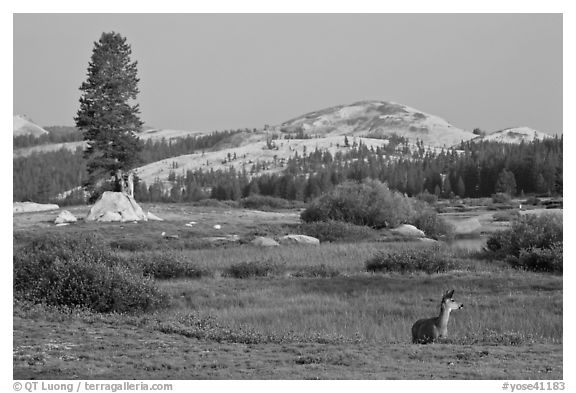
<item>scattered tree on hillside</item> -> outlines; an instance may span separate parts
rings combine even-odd
[[[131,47],[119,33],[104,33],[95,44],[89,65],[87,79],[81,86],[80,108],[75,119],[76,125],[84,134],[84,139],[89,143],[83,155],[87,162],[88,180],[85,184],[90,191],[94,191],[102,182],[114,176],[113,188],[117,191],[125,191],[127,177],[132,169],[138,164],[141,144],[136,135],[141,129],[143,123],[139,118],[139,105],[133,103],[138,93],[137,62],[130,59]]]

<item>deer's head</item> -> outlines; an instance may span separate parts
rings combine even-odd
[[[448,291],[443,295],[441,303],[441,309],[442,311],[447,310],[449,311],[463,308],[463,304],[459,303],[453,300],[454,290],[450,290],[452,291]]]

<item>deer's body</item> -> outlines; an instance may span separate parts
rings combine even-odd
[[[424,344],[434,342],[439,338],[443,338],[447,337],[447,328],[451,310],[460,309],[464,306],[455,302],[452,298],[454,290],[445,293],[442,299],[440,309],[440,315],[437,317],[417,320],[412,327],[412,339],[413,343],[420,343]]]

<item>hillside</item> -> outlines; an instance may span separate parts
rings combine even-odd
[[[242,142],[233,137],[232,139],[236,144],[229,143],[221,145],[221,149],[202,153],[184,155],[170,158],[143,166],[137,169],[138,176],[151,185],[157,178],[163,181],[167,180],[169,173],[173,171],[178,174],[184,173],[188,170],[202,169],[207,171],[212,170],[226,169],[233,167],[240,172],[244,168],[249,172],[255,163],[265,164],[266,169],[262,173],[278,172],[282,170],[286,161],[296,154],[301,156],[317,149],[335,154],[338,150],[343,152],[348,149],[344,144],[344,137],[331,135],[320,138],[304,139],[289,139],[273,140],[274,148],[269,148],[266,140],[268,134],[264,132],[257,132],[245,136]],[[369,147],[386,146],[390,141],[383,139],[359,138],[350,137],[350,144],[361,143]]]
[[[309,135],[332,136],[336,135],[385,137],[394,134],[405,137],[414,143],[418,139],[423,141],[425,145],[440,147],[449,147],[476,137],[472,132],[465,131],[453,126],[441,118],[398,103],[382,101],[362,101],[349,105],[341,105],[309,113],[282,123],[277,129],[284,132],[296,132],[300,130]]]
[[[547,134],[528,127],[514,127],[497,131],[482,137],[475,138],[474,141],[487,141],[503,143],[511,143],[518,144],[522,142],[527,143],[532,142],[535,140],[541,140],[553,137]]]
[[[13,136],[16,137],[16,136],[29,135],[40,136],[48,133],[49,132],[36,124],[30,119],[24,115],[13,115]]]
[[[13,157],[25,157],[31,154],[35,153],[52,152],[64,148],[71,151],[75,151],[79,147],[85,148],[88,143],[81,141],[73,141],[75,142],[50,143],[21,148],[17,148],[13,150]],[[200,131],[177,130],[171,129],[147,128],[137,135],[143,140],[159,140],[163,138],[167,140],[171,140],[188,136],[201,135],[206,134],[206,132]],[[46,127],[50,129],[50,133],[53,133],[52,128],[66,128],[64,127]],[[49,132],[44,130],[47,134]],[[14,136],[17,136],[15,132]]]

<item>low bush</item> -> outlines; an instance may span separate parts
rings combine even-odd
[[[144,251],[177,250],[193,250],[211,248],[215,247],[216,244],[205,239],[194,237],[171,238],[167,237],[166,238],[145,240],[135,239],[117,239],[110,242],[110,248],[114,250],[134,252]],[[188,233],[184,235],[190,236],[195,235],[194,233]]]
[[[297,271],[292,274],[293,277],[316,278],[330,278],[339,276],[340,272],[336,269],[331,267],[324,264],[319,264],[321,265],[307,266]]]
[[[184,254],[168,251],[162,252],[142,252],[125,257],[126,263],[135,270],[142,272],[143,275],[157,279],[188,278],[197,278],[211,276],[211,272],[201,268],[187,260]]]
[[[542,203],[540,199],[535,196],[530,196],[525,200],[524,204],[528,205],[532,205],[536,206],[541,204]]]
[[[561,244],[563,239],[563,220],[561,215],[557,214],[546,214],[538,215],[528,214],[520,217],[513,221],[511,228],[491,235],[487,241],[487,246],[488,250],[498,257],[505,257],[509,255],[519,258],[521,249],[529,249],[533,248],[548,249],[559,243]]]
[[[520,250],[519,257],[509,256],[505,259],[511,266],[522,269],[538,272],[543,272],[562,273],[563,269],[563,247],[561,243],[557,243],[548,248],[536,248],[532,247],[527,249]]]
[[[515,220],[519,218],[520,217],[520,213],[518,211],[514,210],[511,210],[507,211],[499,211],[493,214],[493,221],[498,222],[506,222]]]
[[[133,271],[108,249],[99,237],[92,235],[48,235],[36,239],[16,249],[13,258],[14,281],[14,296],[22,300],[59,306],[84,307],[97,312],[130,312],[154,309],[166,303],[166,298],[157,288],[151,279]]]
[[[438,201],[438,196],[434,194],[432,194],[425,190],[424,192],[417,195],[416,198],[431,205],[435,205]]]
[[[445,237],[450,238],[454,237],[455,229],[453,225],[445,220],[436,213],[438,212],[428,209],[421,209],[411,221],[417,228],[423,231],[427,237],[437,239],[442,236]]]
[[[117,250],[135,252],[149,250],[154,250],[159,248],[159,242],[146,241],[138,239],[117,239],[110,242],[110,249]]]
[[[223,275],[225,276],[242,279],[246,278],[255,277],[263,277],[267,276],[275,270],[275,266],[268,262],[241,262],[243,263],[234,264],[228,267],[224,270]]]
[[[201,199],[201,200],[194,202],[194,206],[204,207],[223,208],[231,208],[238,207],[238,203],[236,201],[226,200],[228,201],[223,201],[215,199]]]
[[[283,209],[288,209],[293,207],[293,203],[285,199],[270,196],[260,195],[250,195],[249,197],[243,198],[240,202],[240,206],[244,208],[253,209],[262,209],[266,210]]]
[[[330,220],[343,221],[358,225],[365,225],[377,229],[389,227],[395,227],[400,224],[408,222],[413,212],[411,200],[400,193],[389,189],[387,185],[376,180],[367,179],[361,183],[349,181],[342,183],[330,192],[312,201],[309,205],[301,214],[301,219],[306,222],[326,221]]]
[[[358,183],[349,181],[338,186],[329,193],[325,194],[311,202],[301,215],[301,219],[307,224],[324,222],[324,224],[311,225],[305,229],[311,235],[326,241],[332,241],[342,238],[353,238],[370,234],[366,231],[363,232],[355,227],[362,226],[367,226],[374,229],[393,228],[403,223],[413,224],[425,232],[428,236],[436,238],[440,236],[453,236],[454,228],[437,214],[428,203],[421,200],[409,198],[398,192],[390,190],[387,185],[376,180],[368,180]],[[344,222],[354,226],[348,226],[334,224],[334,222]],[[317,232],[315,236],[312,232]]]
[[[495,203],[508,203],[511,201],[511,197],[509,194],[505,193],[496,193],[492,195],[492,202]]]
[[[340,221],[328,220],[330,221],[324,221],[305,223],[301,224],[297,229],[298,233],[317,238],[322,242],[335,242],[340,241],[347,242],[374,241],[379,238],[378,232],[370,227],[357,225]]]
[[[370,272],[390,272],[407,273],[421,271],[430,274],[435,273],[439,273],[461,268],[460,264],[450,257],[442,247],[434,246],[434,247],[411,249],[405,249],[397,251],[381,251],[365,262],[366,270]]]

